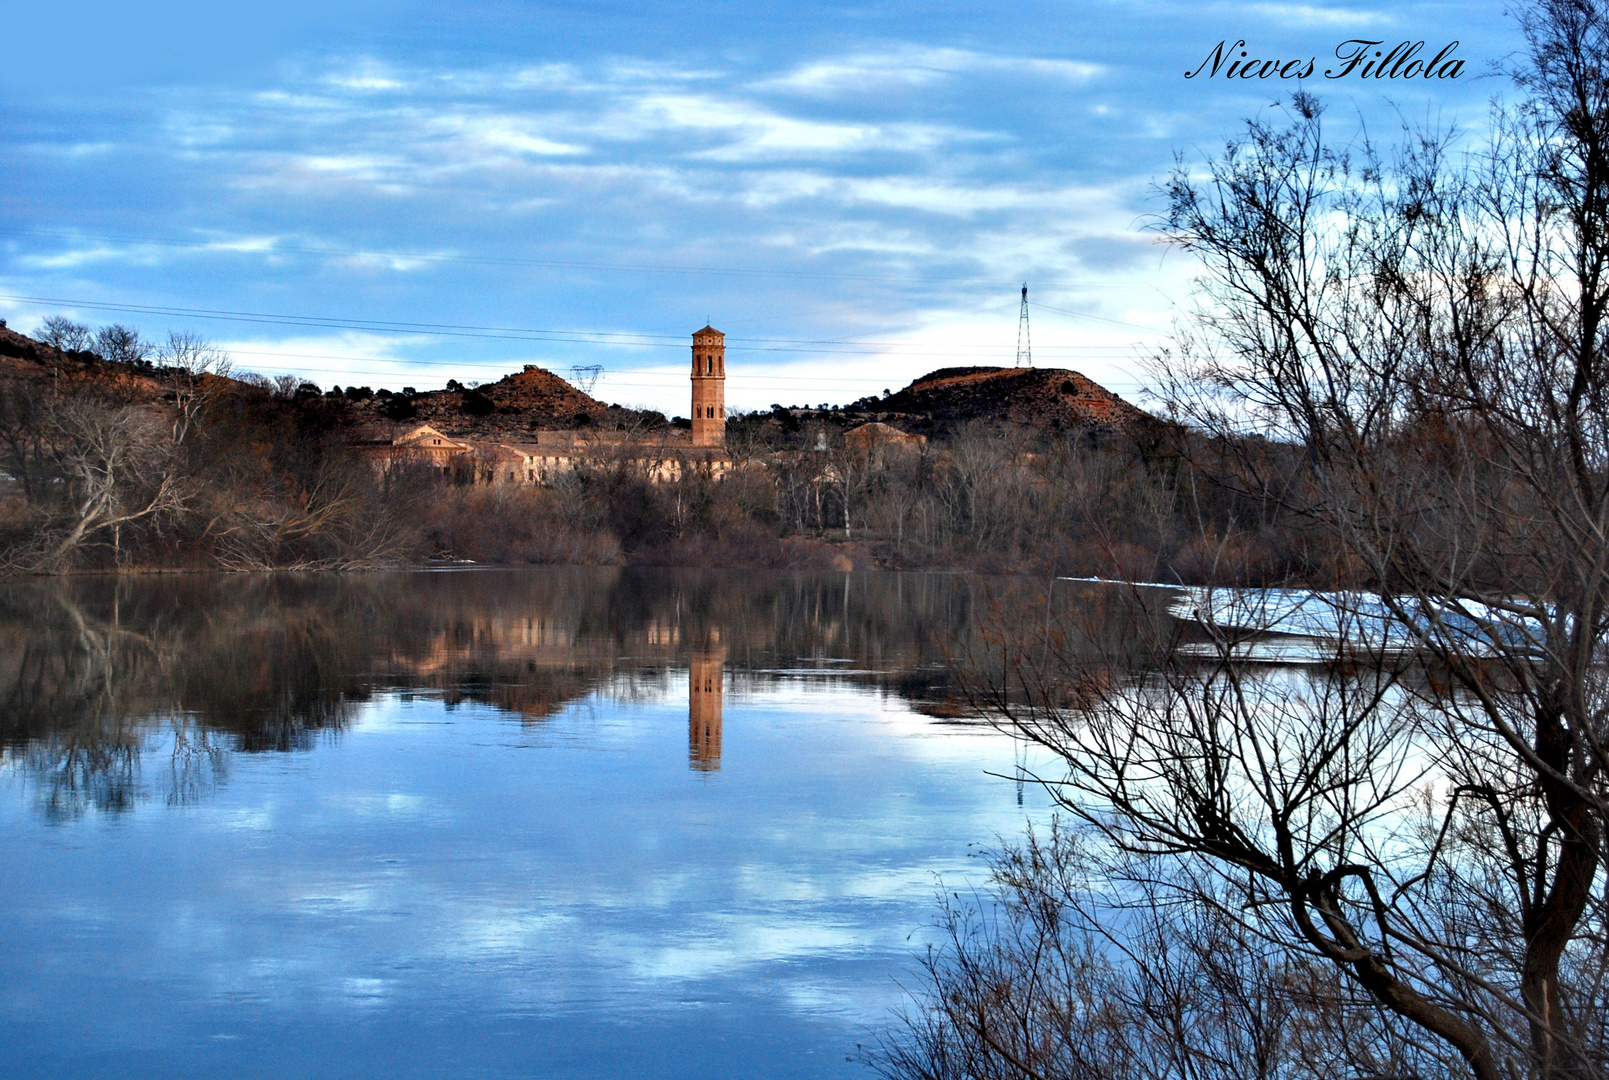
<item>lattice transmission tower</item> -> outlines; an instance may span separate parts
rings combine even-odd
[[[1027,285],[1024,282],[1021,292],[1021,304],[1019,320],[1016,360],[1016,367],[1032,367]]]

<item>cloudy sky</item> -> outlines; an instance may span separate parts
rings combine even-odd
[[[0,314],[25,333],[50,314],[133,325],[149,337],[188,327],[227,345],[241,368],[344,385],[440,387],[448,378],[491,379],[531,362],[559,371],[600,364],[599,398],[684,413],[689,333],[708,321],[729,334],[729,403],[738,407],[849,401],[945,365],[1013,363],[1020,284],[1029,283],[1035,364],[1073,368],[1131,396],[1145,383],[1142,361],[1188,302],[1192,266],[1145,228],[1175,153],[1199,162],[1249,117],[1299,87],[1321,96],[1332,133],[1395,140],[1404,120],[1455,123],[1479,139],[1490,98],[1506,89],[1488,70],[1521,44],[1502,3],[1179,2],[971,3],[417,3],[410,0],[291,0],[242,17],[213,2],[110,6],[64,1],[6,6],[7,62],[0,69]],[[1322,79],[1347,40],[1425,41],[1425,57],[1457,41],[1458,79]],[[1317,58],[1318,74],[1304,81],[1185,78],[1221,40],[1261,59]]]

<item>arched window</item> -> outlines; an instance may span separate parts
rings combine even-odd
[[[713,357],[706,357],[706,374],[713,374]]]

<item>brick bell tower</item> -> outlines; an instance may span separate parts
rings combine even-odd
[[[693,333],[692,360],[692,444],[696,447],[724,447],[725,416],[724,391],[724,334],[709,325]]]

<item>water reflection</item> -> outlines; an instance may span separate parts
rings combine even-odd
[[[673,673],[688,672],[688,763],[695,772],[721,769],[724,682],[752,686],[790,679],[838,680],[900,697],[931,716],[963,715],[945,663],[953,655],[988,651],[978,613],[989,606],[1017,615],[1042,604],[1043,583],[970,580],[950,575],[864,574],[774,574],[598,569],[451,573],[55,580],[0,586],[0,753],[34,779],[38,806],[50,818],[126,810],[144,797],[188,805],[228,778],[230,752],[303,751],[339,734],[374,695],[398,692],[487,705],[536,725],[591,695],[646,701],[666,694]],[[1097,589],[1064,584],[1057,590],[1058,619],[1075,614],[1115,641],[1130,632]]]
[[[671,672],[689,671],[689,763],[697,771],[720,769],[724,670],[733,662],[752,680],[813,674],[877,686],[943,713],[948,692],[943,652],[969,625],[974,597],[954,577],[881,575],[747,575],[587,569],[528,572],[55,580],[0,587],[0,753],[34,779],[38,805],[51,818],[127,810],[142,796],[187,805],[227,778],[229,752],[302,751],[338,734],[374,695],[394,691],[490,705],[527,723],[541,723],[592,693],[627,700],[663,695]]]
[[[693,654],[689,663],[688,713],[689,717],[689,764],[694,771],[711,772],[720,770],[721,753],[725,650],[717,644]]]
[[[1043,583],[974,581],[942,575],[819,575],[533,570],[470,573],[43,581],[0,587],[0,791],[0,842],[0,1075],[149,1076],[190,1075],[715,1077],[860,1075],[845,1056],[898,995],[895,982],[930,917],[934,874],[965,876],[967,845],[1018,832],[1038,793],[996,778],[1034,767],[985,725],[950,722],[967,708],[945,675],[947,657],[992,648],[979,612],[1004,611],[1020,625],[1046,626]],[[1120,646],[1127,632],[1097,594],[1058,585],[1056,597]]]

